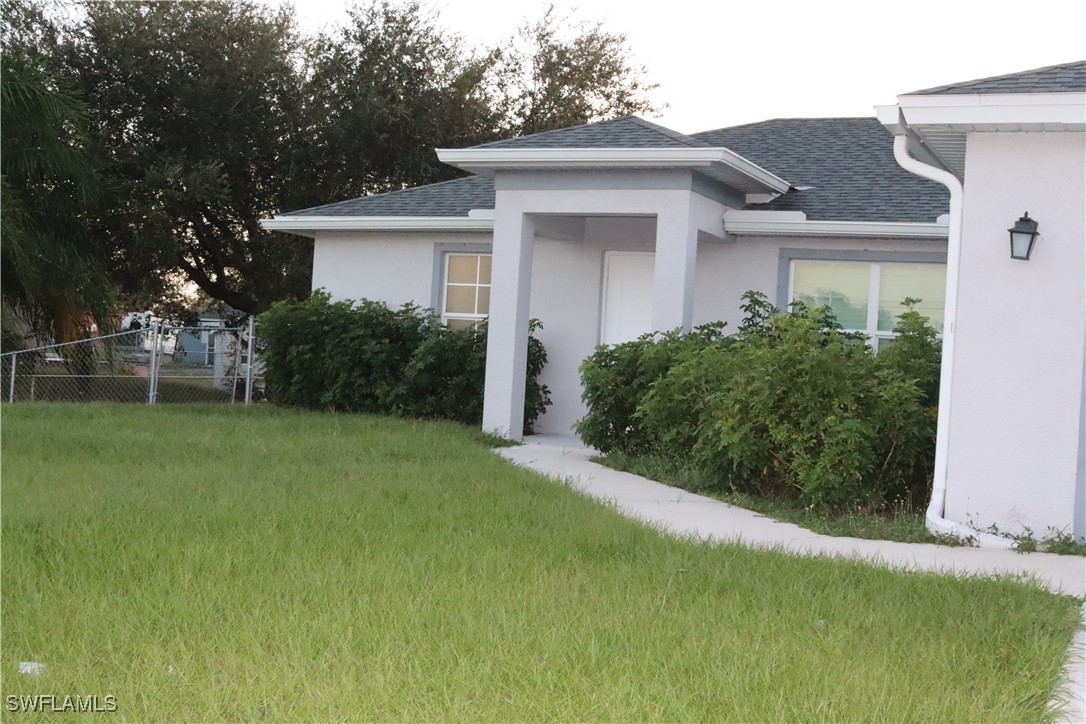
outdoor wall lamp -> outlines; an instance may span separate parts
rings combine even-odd
[[[1038,234],[1037,229],[1039,224],[1034,220],[1030,219],[1027,212],[1015,222],[1014,226],[1009,229],[1011,250],[1011,258],[1019,260],[1029,260]]]

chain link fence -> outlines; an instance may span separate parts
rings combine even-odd
[[[247,327],[195,326],[171,326],[157,321],[147,328],[66,343],[44,346],[0,355],[0,398],[7,402],[117,402],[150,404],[187,403],[247,404],[267,398],[259,355],[260,346],[252,320]]]

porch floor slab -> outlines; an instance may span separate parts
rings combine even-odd
[[[754,547],[778,549],[799,555],[827,555],[863,560],[886,567],[964,575],[1018,574],[1031,577],[1052,591],[1086,597],[1086,563],[1082,557],[860,539],[823,535],[716,500],[613,469],[590,461],[597,453],[573,437],[540,435],[527,438],[523,446],[500,448],[496,452],[513,463],[554,478],[591,497],[613,505],[619,512],[675,535],[720,541],[737,541]],[[1086,722],[1086,639],[1081,629],[1071,648],[1066,673],[1064,721]]]

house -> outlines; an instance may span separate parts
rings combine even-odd
[[[682,328],[717,320],[738,323],[742,293],[758,289],[782,307],[794,300],[831,304],[845,328],[866,332],[876,347],[889,341],[902,298],[915,297],[945,335],[944,405],[940,413],[939,464],[930,525],[961,532],[996,525],[1003,531],[1062,529],[1082,534],[1082,411],[1084,323],[1083,122],[1084,62],[904,95],[876,118],[781,119],[685,135],[633,116],[460,149],[437,149],[440,160],[471,174],[466,178],[287,213],[264,221],[265,227],[315,238],[313,288],[325,288],[336,298],[368,298],[433,307],[451,327],[490,320],[483,428],[517,439],[522,425],[528,320],[538,317],[550,359],[542,380],[552,389],[553,405],[536,425],[540,432],[567,435],[584,411],[577,368],[598,344],[623,342],[648,331]],[[1043,228],[1032,262],[1009,259],[1007,227],[1027,209]],[[985,446],[999,447],[985,459]]]

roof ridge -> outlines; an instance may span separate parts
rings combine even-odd
[[[679,132],[635,115],[631,115],[614,120],[629,120],[637,123],[645,128],[656,132],[667,137],[693,147],[703,147],[704,143],[690,135]]]
[[[627,115],[614,118],[547,130],[488,142],[471,148],[484,148],[510,146],[531,147],[533,142],[543,142],[550,139],[592,130],[626,124],[640,127],[638,132],[649,131],[654,135],[672,142],[691,147],[704,147],[703,143],[689,135],[681,133],[635,115]]]
[[[540,131],[527,134],[498,139],[481,144],[475,147],[485,147],[497,144],[502,144],[511,141],[531,138],[561,131],[568,131],[583,128],[590,126],[596,126],[608,124],[634,117],[632,116],[624,116],[622,117],[600,121],[588,122],[572,126],[567,126]]]

